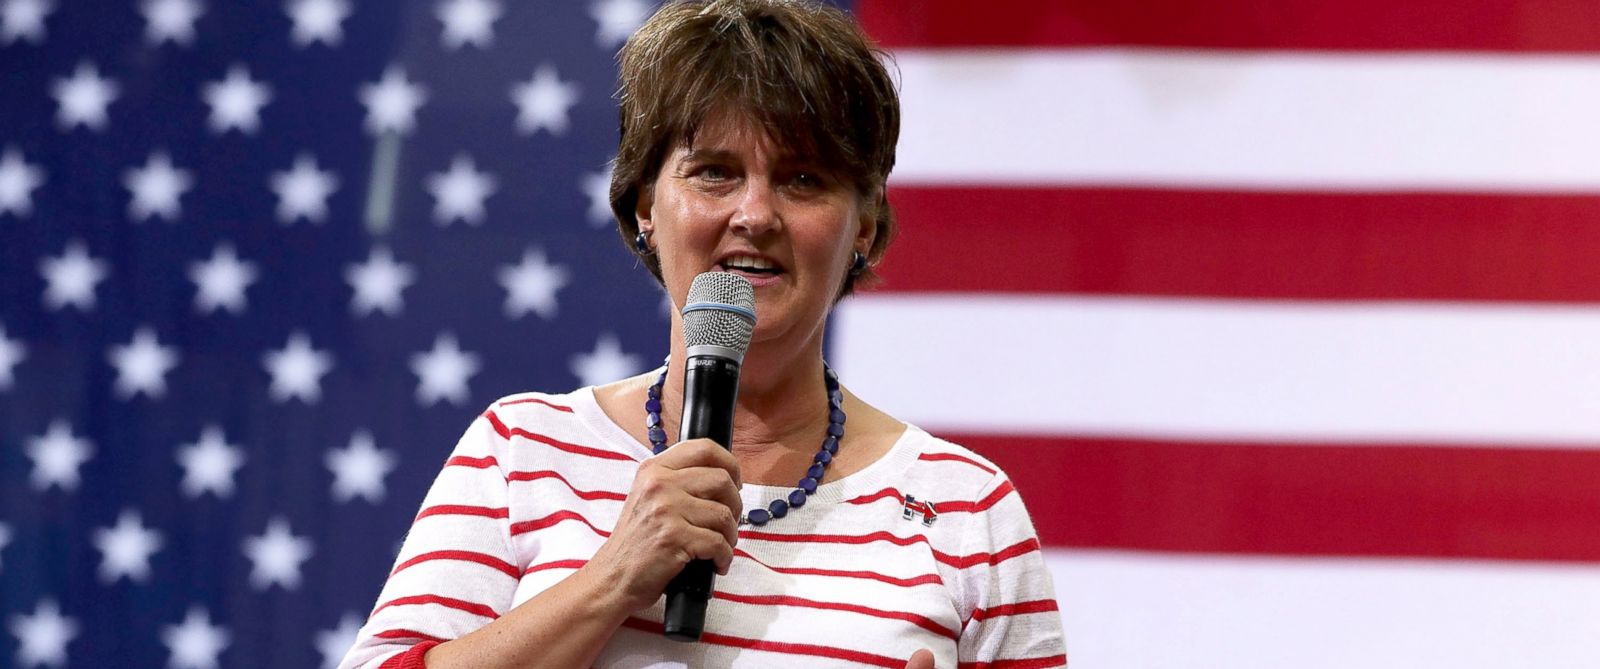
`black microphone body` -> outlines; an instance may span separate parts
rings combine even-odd
[[[707,438],[731,450],[731,435],[740,370],[740,361],[715,353],[688,356],[686,360],[682,416],[679,440]],[[715,573],[714,561],[697,559],[690,562],[665,588],[664,635],[676,641],[698,641],[703,631],[706,608],[712,592]]]
[[[756,318],[754,288],[747,279],[732,273],[711,271],[699,274],[694,278],[682,311],[682,330],[685,347],[684,388],[679,440],[707,438],[731,450],[731,439],[741,364],[752,339]],[[678,641],[696,641],[701,638],[715,574],[715,562],[708,560],[691,560],[667,585],[663,624],[663,636]]]

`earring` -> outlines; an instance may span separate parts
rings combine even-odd
[[[858,250],[854,254],[852,265],[849,272],[851,276],[857,276],[863,273],[867,266],[867,257]]]
[[[634,242],[636,251],[641,255],[650,255],[653,251],[648,242],[648,237],[646,232],[642,230],[635,235]]]

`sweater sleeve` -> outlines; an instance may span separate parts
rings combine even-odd
[[[430,489],[410,529],[371,615],[339,669],[376,669],[380,667],[423,667],[421,656],[429,646],[470,633],[510,610],[521,571],[511,546],[507,482],[502,468],[505,440],[496,432],[491,409],[469,426]]]
[[[965,621],[958,644],[959,669],[1039,668],[1065,666],[1067,662],[1062,627],[1053,585],[1033,524],[1022,501],[1003,472],[996,475],[979,495],[980,505],[992,501],[990,508],[974,515],[964,534],[964,555],[984,557],[963,569]]]

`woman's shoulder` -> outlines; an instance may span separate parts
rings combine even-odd
[[[563,393],[556,393],[540,391],[526,391],[503,396],[491,402],[485,411],[486,416],[492,414],[502,419],[530,417],[576,417],[584,404],[593,402],[592,388],[581,388]]]
[[[491,403],[490,409],[502,411],[521,411],[533,408],[540,408],[568,414],[573,414],[577,405],[593,401],[593,387],[585,387],[563,393],[555,393],[540,391],[527,391],[504,396]]]
[[[491,403],[481,416],[504,438],[519,430],[535,430],[542,433],[561,432],[579,428],[593,411],[589,408],[594,405],[592,388],[581,388],[576,390],[560,393],[537,391],[527,391],[504,396]]]
[[[905,494],[919,495],[919,499],[932,499],[936,501],[975,501],[1007,481],[1005,474],[995,463],[965,446],[937,436],[912,423],[901,420],[856,398],[852,397],[868,431],[881,436],[870,440],[881,443],[882,447],[873,457],[874,462],[881,462],[907,490]],[[854,415],[847,428],[857,424]]]
[[[908,504],[905,513],[910,518],[921,512],[925,525],[943,524],[946,531],[959,534],[961,544],[970,553],[976,547],[990,552],[1038,550],[1038,539],[1027,504],[1004,470],[994,462],[967,447],[933,435],[913,426],[908,428],[908,438],[915,439],[917,454],[908,483],[917,489],[928,491],[928,497],[916,497],[922,506]]]
[[[530,440],[550,446],[559,451],[605,459],[633,461],[648,457],[649,453],[606,413],[598,397],[600,387],[584,387],[562,393],[531,391],[508,395],[493,402],[482,414],[490,427],[506,441]]]
[[[933,434],[917,426],[907,423],[904,439],[907,447],[915,453],[915,467],[927,476],[948,482],[953,486],[968,488],[975,486],[980,488],[993,487],[1008,479],[1004,471],[992,461],[967,447]]]
[[[904,428],[892,448],[871,468],[871,472],[857,486],[857,493],[869,493],[868,488],[890,490],[907,508],[908,518],[923,503],[938,516],[954,510],[964,519],[956,524],[965,526],[968,520],[991,513],[999,500],[1012,492],[1008,477],[995,463],[966,447],[934,435],[913,424],[903,423]]]

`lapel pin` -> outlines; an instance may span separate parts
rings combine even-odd
[[[938,516],[932,503],[919,501],[914,496],[907,494],[904,499],[902,507],[902,518],[906,520],[913,520],[919,513],[922,517],[922,525],[931,526]]]

